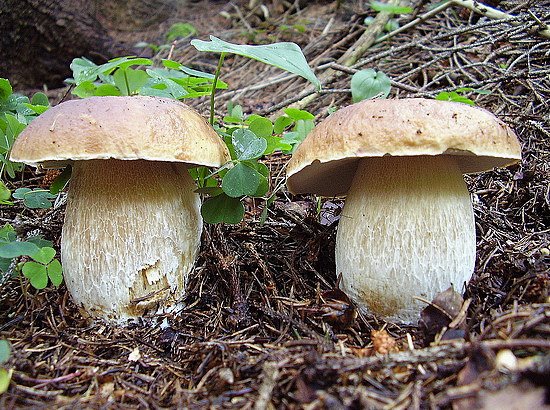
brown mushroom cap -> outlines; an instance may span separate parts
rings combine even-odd
[[[227,149],[219,137],[206,120],[190,107],[176,100],[144,96],[126,97],[112,97],[108,96],[66,101],[48,110],[31,122],[14,143],[10,160],[35,166],[40,164],[47,168],[57,168],[77,160],[106,159],[165,161],[187,163],[192,165],[219,166],[230,159]]]
[[[287,186],[292,193],[314,193],[327,196],[344,194],[348,191],[360,158],[389,156],[422,156],[449,155],[454,157],[463,173],[479,172],[513,163],[521,159],[521,149],[516,136],[510,128],[488,111],[461,103],[414,98],[397,100],[366,100],[341,109],[316,126],[294,153],[287,166]]]

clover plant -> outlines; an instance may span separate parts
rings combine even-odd
[[[56,252],[53,248],[51,242],[46,240],[39,236],[30,237],[25,241],[18,240],[14,229],[11,225],[7,224],[0,228],[0,273],[9,275],[13,270],[20,272],[28,279],[33,287],[37,289],[44,289],[50,281],[54,286],[59,286],[62,282],[62,269],[61,264],[57,258],[55,258]],[[13,260],[23,256],[27,257],[31,259],[14,266]]]
[[[303,110],[289,109],[273,122],[268,118],[253,114],[245,117],[241,106],[229,104],[228,115],[221,119],[215,120],[214,110],[216,89],[227,89],[227,84],[219,79],[225,54],[231,53],[254,59],[280,68],[303,77],[320,89],[320,83],[309,66],[299,46],[288,42],[263,45],[241,45],[233,44],[211,36],[210,41],[192,40],[191,44],[200,51],[220,53],[219,62],[215,73],[211,74],[189,68],[176,61],[164,59],[160,68],[154,67],[151,59],[132,57],[119,57],[99,66],[84,58],[78,58],[72,61],[73,78],[66,81],[75,86],[72,92],[82,98],[93,96],[120,95],[145,95],[172,98],[180,100],[210,95],[210,121],[231,152],[231,161],[214,171],[198,168],[190,171],[198,186],[198,192],[210,196],[204,202],[201,212],[206,223],[239,223],[244,217],[243,197],[264,197],[269,191],[269,170],[259,159],[275,152],[291,153],[313,127],[313,115]],[[51,200],[46,193],[42,193],[40,197],[29,202],[35,205]],[[21,193],[20,198],[25,199],[24,195],[39,194],[29,190]]]
[[[209,41],[194,40],[190,43],[200,51],[220,53],[219,63],[214,75],[186,67],[179,62],[163,59],[159,68],[149,59],[130,56],[115,58],[100,66],[85,58],[75,58],[70,65],[74,76],[65,82],[73,85],[72,93],[81,98],[96,96],[120,96],[143,95],[170,98],[181,100],[210,95],[211,105],[210,121],[226,144],[231,154],[231,161],[214,171],[201,167],[190,171],[197,181],[198,192],[210,196],[204,202],[201,213],[207,223],[239,223],[244,217],[243,197],[265,197],[269,191],[269,169],[259,159],[275,152],[291,153],[313,127],[313,115],[305,111],[289,108],[273,122],[268,118],[257,115],[244,115],[241,106],[229,104],[227,116],[218,120],[214,119],[215,90],[227,88],[227,84],[219,79],[224,56],[231,53],[254,59],[304,77],[319,89],[320,83],[309,66],[300,48],[295,43],[279,43],[256,46],[232,44],[211,36]],[[38,237],[18,241],[14,228],[8,224],[0,229],[0,269],[1,273],[21,272],[37,290],[44,288],[50,283],[57,287],[62,281],[62,267],[50,242]],[[26,97],[15,95],[8,80],[0,78],[0,177],[5,173],[12,179],[23,166],[9,161],[9,154],[15,139],[30,121],[49,107],[48,98],[42,93],[37,93],[30,100]],[[19,200],[28,208],[49,208],[70,177],[70,167],[67,167],[48,190],[39,188],[19,188],[13,194],[0,179],[0,205],[12,205],[14,200]],[[274,197],[273,192],[266,200],[265,212]],[[16,258],[23,258],[19,264],[15,264]]]

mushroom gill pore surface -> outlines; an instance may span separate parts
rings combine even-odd
[[[457,291],[462,291],[464,282],[468,282],[474,270],[476,250],[475,225],[474,216],[469,194],[461,172],[452,156],[439,156],[383,157],[362,159],[353,180],[338,227],[336,243],[336,272],[342,274],[341,288],[357,303],[371,312],[392,320],[404,322],[418,321],[420,310],[427,304],[416,298],[431,301],[437,292],[444,290],[452,284]]]
[[[202,227],[199,196],[194,192],[195,186],[185,164],[157,161],[133,160],[89,160],[74,162],[68,195],[64,226],[62,232],[61,254],[66,284],[75,302],[92,316],[117,321],[136,316],[153,307],[170,306],[183,295],[189,273],[193,266],[200,242]]]

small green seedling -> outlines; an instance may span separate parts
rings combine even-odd
[[[25,256],[29,257],[33,260],[23,262],[17,266],[17,270],[21,272],[30,282],[33,287],[37,289],[42,289],[46,287],[50,281],[56,287],[60,285],[63,279],[61,263],[55,258],[56,252],[52,247],[51,242],[45,240],[40,237],[35,237],[22,241],[17,240],[15,231],[11,225],[7,224],[0,228],[0,271],[5,272],[9,272],[13,260]]]
[[[387,98],[390,92],[391,86],[391,82],[388,76],[382,72],[371,69],[367,69],[356,72],[352,77],[351,84],[352,101],[355,103],[365,99],[380,98]]]
[[[454,91],[448,92],[441,92],[437,94],[435,98],[436,100],[457,102],[467,104],[473,106],[475,105],[475,102],[462,94],[466,93],[471,92],[483,95],[486,95],[492,93],[488,90],[478,89],[467,87],[462,87]]]

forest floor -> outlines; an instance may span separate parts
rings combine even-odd
[[[36,291],[20,278],[11,278],[0,288],[0,337],[9,339],[14,350],[8,366],[14,369],[11,386],[0,398],[0,408],[333,408],[502,408],[542,408],[550,405],[550,250],[550,39],[537,34],[542,21],[550,23],[550,1],[500,1],[499,8],[520,17],[507,21],[484,18],[456,5],[439,11],[384,39],[384,22],[395,18],[401,27],[430,11],[431,3],[416,1],[413,14],[391,17],[382,12],[371,26],[364,26],[365,17],[378,15],[364,2],[317,1],[313,2],[267,2],[251,11],[245,2],[225,3],[204,1],[195,2],[182,18],[197,28],[196,38],[206,39],[209,34],[237,43],[297,42],[323,82],[323,91],[314,95],[304,80],[245,58],[228,56],[221,77],[231,88],[218,96],[217,111],[223,116],[226,101],[238,102],[246,112],[269,115],[294,102],[323,119],[330,109],[350,104],[350,77],[357,69],[372,68],[382,71],[392,79],[390,98],[431,97],[465,87],[490,93],[465,92],[478,106],[488,109],[514,129],[522,145],[522,164],[465,177],[475,209],[478,251],[474,276],[462,294],[457,316],[423,326],[394,324],[355,310],[335,289],[334,244],[338,215],[343,202],[341,198],[321,198],[319,210],[315,196],[294,197],[280,190],[264,224],[259,221],[263,202],[248,202],[245,221],[237,226],[205,226],[200,253],[181,312],[144,318],[123,328],[86,320],[72,302],[64,286]],[[17,208],[2,212],[2,223],[11,222],[22,234],[39,232],[59,246],[63,208],[40,211]],[[199,53],[185,39],[159,52],[154,59],[170,57],[196,69],[214,72],[218,55]],[[272,172],[274,188],[284,179],[285,156],[275,155],[266,161]],[[207,99],[189,102],[206,115],[209,107]],[[23,184],[42,183],[43,174],[37,174]],[[128,41],[141,41],[140,33],[125,33]],[[67,89],[51,93],[61,99]],[[362,52],[344,54],[364,45]],[[428,319],[438,319],[432,310]]]

